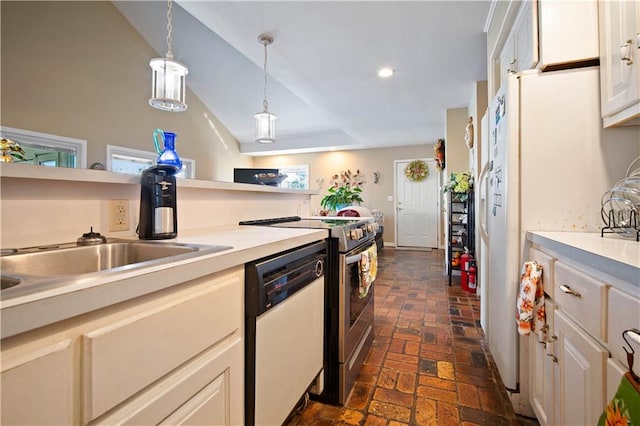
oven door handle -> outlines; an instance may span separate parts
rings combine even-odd
[[[362,254],[360,253],[357,254],[352,256],[348,256],[346,259],[346,265],[350,265],[360,261],[362,257]]]

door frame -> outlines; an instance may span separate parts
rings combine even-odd
[[[394,198],[393,209],[393,213],[395,237],[395,248],[399,247],[398,240],[399,240],[398,223],[398,203],[397,196],[398,192],[397,187],[398,184],[397,179],[397,167],[399,162],[410,162],[416,160],[428,161],[435,162],[434,157],[425,157],[421,158],[403,159],[394,160],[393,174],[394,178],[393,196]],[[441,186],[441,172],[437,171],[434,167],[429,167],[429,175],[435,175],[437,191],[436,198],[437,202],[436,209],[437,213],[436,228],[437,241],[436,239],[437,248],[441,248],[442,241],[441,240],[441,229],[442,213],[441,209],[442,195],[440,190]]]

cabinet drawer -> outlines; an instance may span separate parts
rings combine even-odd
[[[631,295],[623,292],[615,288],[610,288],[608,298],[608,332],[607,336],[608,346],[614,359],[627,366],[626,355],[622,346],[626,346],[622,337],[622,331],[632,328],[640,329],[640,297]],[[640,346],[636,344],[628,338],[636,353],[640,353]],[[634,371],[640,375],[640,366],[637,361],[634,365]]]
[[[106,426],[126,424],[137,425],[175,424],[225,425],[237,425],[242,423],[243,391],[243,365],[244,341],[238,336],[231,336],[172,372],[107,413],[91,422],[91,426]]]
[[[543,267],[543,284],[545,292],[548,295],[552,298],[554,297],[554,268],[556,259],[553,257],[539,250],[534,248],[530,248],[530,259],[535,261]]]
[[[557,260],[554,269],[554,298],[557,304],[565,311],[572,316],[575,321],[592,334],[606,341],[607,285]]]
[[[227,386],[228,379],[227,375],[223,373],[205,387],[182,406],[159,424],[162,425],[229,425],[230,423],[227,414],[227,404],[226,400],[229,398]]]
[[[86,422],[96,418],[141,390],[222,339],[240,329],[242,322],[242,294],[241,273],[214,278],[209,277],[195,281],[195,286],[164,299],[162,303],[154,306],[116,322],[84,334],[82,338],[84,390],[84,410]]]

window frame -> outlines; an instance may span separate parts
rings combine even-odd
[[[50,134],[8,127],[6,126],[0,126],[0,132],[4,138],[11,139],[18,143],[28,146],[46,147],[57,148],[68,151],[72,151],[76,153],[76,163],[75,168],[80,169],[87,169],[87,141],[80,139]]]
[[[154,152],[108,144],[106,146],[106,169],[112,172],[113,158],[114,155],[120,155],[132,157],[144,160],[150,160],[152,164],[156,164],[158,153]],[[180,157],[183,164],[183,169],[185,173],[185,178],[190,179],[195,179],[195,175],[196,161],[188,158]]]

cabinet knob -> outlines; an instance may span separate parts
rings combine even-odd
[[[560,290],[566,294],[569,294],[575,297],[580,298],[581,298],[581,294],[578,292],[570,288],[569,286],[565,285],[560,285]]]
[[[620,47],[620,59],[626,63],[629,66],[633,64],[633,61],[631,57],[631,49],[632,41],[633,40],[629,39],[625,42],[625,44]]]
[[[552,354],[547,354],[547,356],[551,357],[553,362],[556,363],[558,362],[558,360],[556,356]]]

